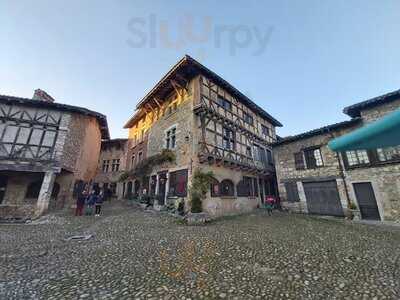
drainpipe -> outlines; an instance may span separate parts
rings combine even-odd
[[[345,173],[344,172],[344,168],[341,161],[340,157],[340,153],[338,152],[336,152],[337,156],[337,160],[339,165],[340,175],[341,179],[343,180],[345,192],[347,200],[348,207],[350,207],[350,200],[349,193],[346,181]],[[328,128],[328,134],[329,132],[330,136],[332,139],[335,138],[334,134]]]

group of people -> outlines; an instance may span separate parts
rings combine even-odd
[[[77,216],[82,216],[84,211],[86,215],[91,215],[100,216],[101,212],[102,205],[105,199],[105,191],[100,188],[92,188],[91,190],[87,187],[85,187],[82,192],[79,193],[77,197],[76,207],[75,214]]]

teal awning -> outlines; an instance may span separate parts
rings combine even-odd
[[[361,128],[357,129],[352,132],[337,138],[329,142],[328,147],[332,150],[338,152],[351,150],[372,149],[396,146],[400,145],[400,108],[382,118]]]

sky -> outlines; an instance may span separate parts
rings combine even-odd
[[[400,88],[400,0],[369,1],[345,0],[235,1],[193,1],[85,0],[56,1],[52,0],[0,0],[0,94],[31,98],[35,89],[41,88],[54,97],[57,102],[86,107],[107,115],[112,138],[127,137],[127,130],[122,127],[133,113],[136,105],[170,68],[187,53],[221,76],[253,100],[284,125],[277,133],[282,136],[291,135],[348,119],[341,111],[344,107]]]

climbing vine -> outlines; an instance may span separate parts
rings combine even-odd
[[[193,174],[192,181],[192,185],[190,189],[191,207],[191,213],[198,213],[202,212],[202,202],[205,198],[208,190],[213,179],[213,171],[205,172],[199,169],[196,169]]]
[[[149,175],[152,170],[154,166],[160,165],[164,163],[171,162],[169,163],[175,162],[176,158],[175,153],[168,149],[164,149],[161,153],[148,157],[143,160],[136,165],[134,169],[125,172],[120,175],[119,181],[124,181],[128,179],[133,178],[143,179]]]

